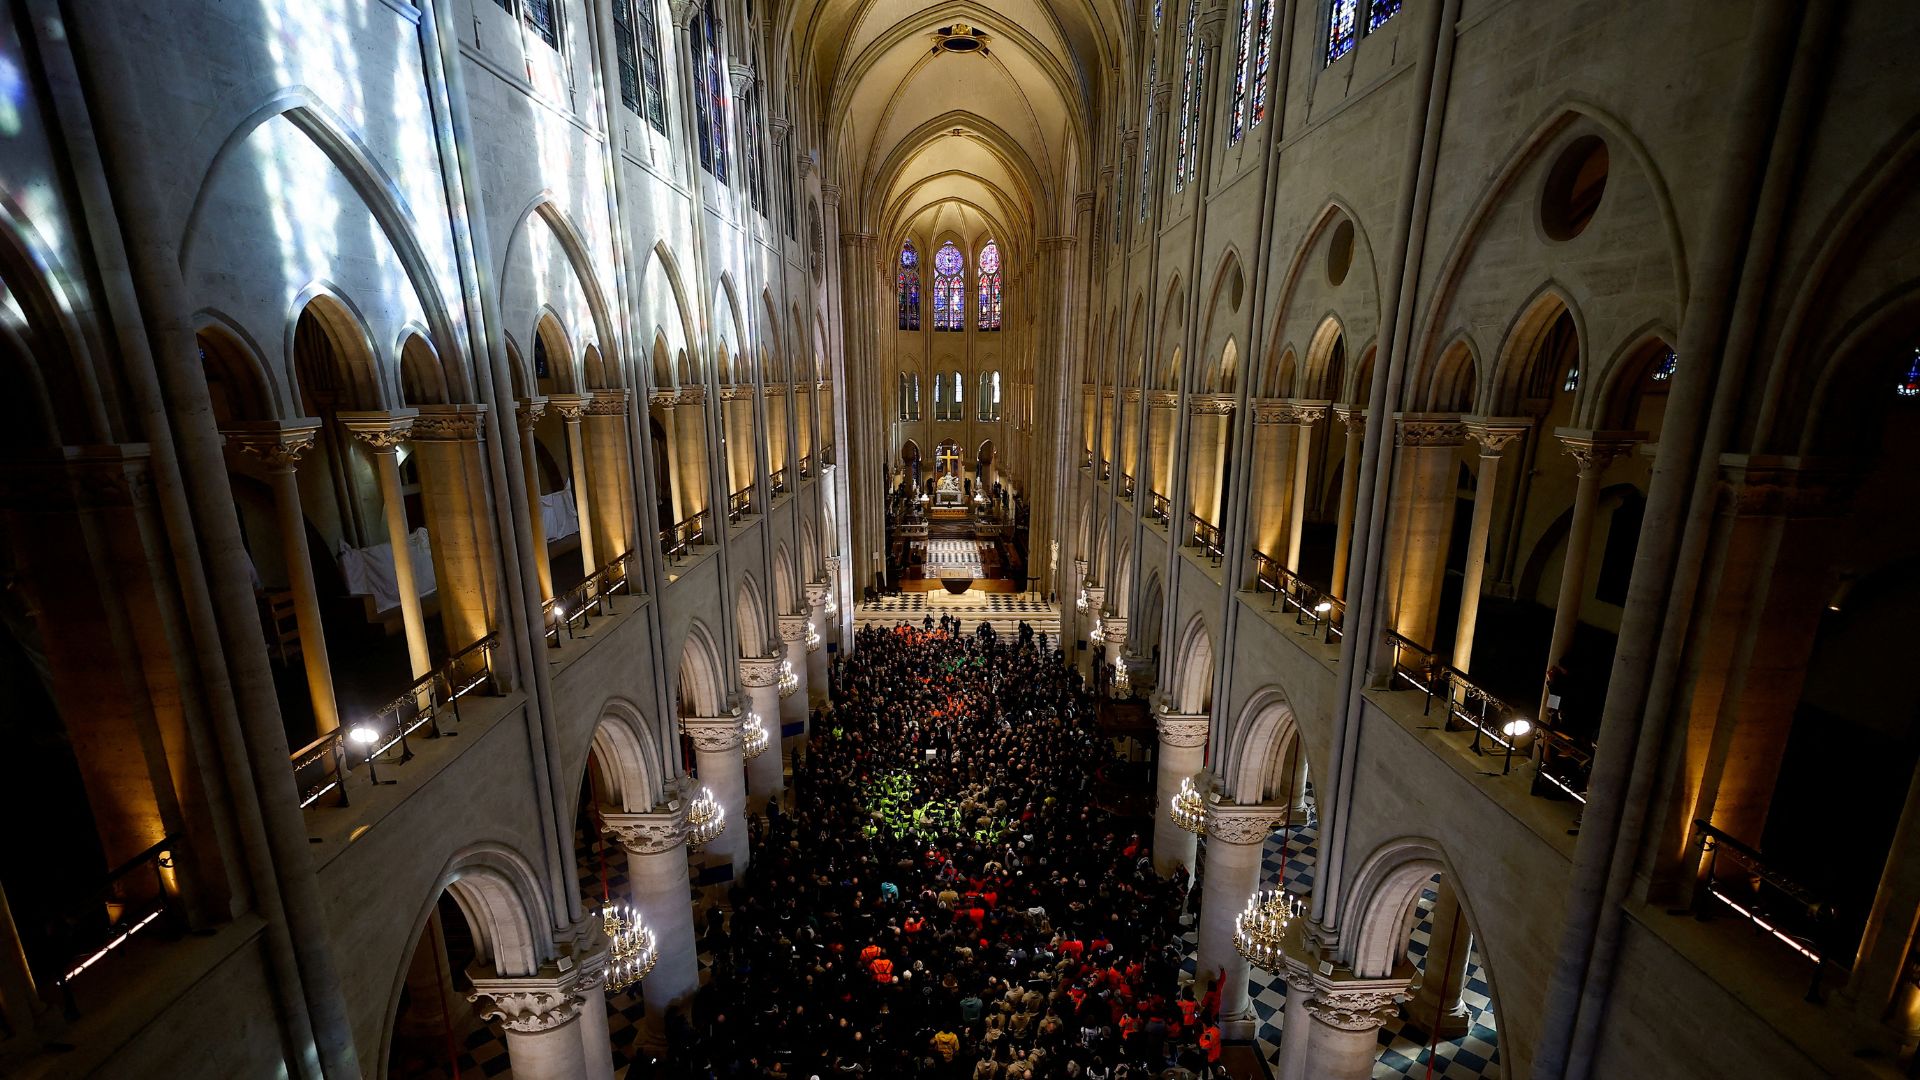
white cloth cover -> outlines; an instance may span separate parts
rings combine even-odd
[[[540,496],[545,537],[548,542],[579,532],[579,521],[577,509],[569,484],[561,490]]]
[[[383,543],[362,549],[354,549],[342,543],[338,555],[342,575],[350,595],[369,595],[374,599],[376,610],[383,612],[398,606],[399,597],[390,544]],[[436,584],[428,531],[423,527],[412,531],[409,543],[417,591],[422,598],[435,592]]]

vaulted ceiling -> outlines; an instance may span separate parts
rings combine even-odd
[[[1070,227],[1074,193],[1093,186],[1089,170],[1094,122],[1118,56],[1126,22],[1114,0],[975,0],[926,7],[916,0],[799,0],[791,24],[802,80],[826,124],[831,144],[825,173],[841,187],[842,227],[872,231],[894,244],[908,232],[928,236],[951,230],[970,240],[991,234],[1015,251],[1029,248],[1036,237]]]

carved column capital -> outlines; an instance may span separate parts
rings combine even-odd
[[[568,393],[548,395],[548,405],[568,423],[577,423],[586,412],[590,399],[587,395]]]
[[[781,116],[774,116],[769,119],[769,129],[775,145],[784,147],[788,135],[791,129],[791,122],[788,118]]]
[[[1398,1013],[1396,1003],[1402,995],[1387,991],[1371,991],[1330,993],[1323,987],[1305,1002],[1305,1006],[1310,1015],[1322,1023],[1340,1030],[1357,1032],[1375,1029]]]
[[[1449,447],[1461,445],[1467,438],[1466,427],[1457,414],[1402,413],[1396,415],[1395,444],[1402,447]]]
[[[1512,418],[1475,416],[1465,418],[1463,422],[1468,437],[1481,445],[1480,454],[1484,457],[1497,457],[1510,444],[1526,434],[1531,427],[1531,421],[1525,418]]]
[[[412,427],[418,415],[415,409],[404,410],[342,411],[336,414],[339,421],[355,438],[365,443],[376,452],[391,452],[401,444],[409,440]]]
[[[1237,405],[1237,400],[1230,394],[1200,394],[1189,397],[1189,413],[1196,415],[1232,415]]]
[[[690,26],[693,18],[698,14],[700,6],[696,0],[668,0],[668,6],[670,19],[674,27],[681,31],[686,31]]]
[[[1263,843],[1285,814],[1285,808],[1255,805],[1241,805],[1210,799],[1206,816],[1206,829],[1208,837],[1226,843],[1242,846]]]
[[[1641,432],[1594,431],[1569,428],[1557,428],[1554,434],[1561,442],[1566,453],[1575,459],[1578,472],[1582,479],[1598,479],[1612,463],[1631,451],[1634,445],[1645,440],[1646,434]]]
[[[483,404],[459,404],[455,405],[422,405],[410,431],[414,442],[478,442],[484,438],[484,423],[487,407]]]
[[[1364,436],[1366,417],[1366,410],[1353,405],[1335,405],[1332,410],[1337,419],[1345,426],[1349,433],[1359,436]]]
[[[822,182],[821,187],[821,195],[823,204],[830,209],[838,207],[841,196],[841,190],[838,185]]]
[[[243,455],[254,458],[273,471],[293,471],[304,454],[314,446],[322,421],[311,417],[285,421],[267,421],[236,424],[222,431],[227,445]]]
[[[480,1012],[485,1019],[498,1020],[510,1032],[518,1034],[538,1034],[562,1028],[579,1017],[584,1000],[575,988],[573,977],[559,979],[535,977],[519,979],[494,979],[480,978],[473,980],[474,992],[467,999],[477,1003],[486,1000]]]
[[[630,854],[644,855],[667,852],[685,843],[686,804],[678,799],[671,799],[660,808],[648,813],[601,813],[600,818],[602,831]]]
[[[740,750],[742,746],[741,719],[738,715],[715,717],[700,717],[688,716],[680,718],[683,731],[689,736],[697,751],[716,753]]]
[[[1155,726],[1162,745],[1183,748],[1201,747],[1206,743],[1210,724],[1210,717],[1204,714],[1183,714],[1156,711]]]
[[[750,64],[740,63],[731,63],[728,68],[733,92],[736,97],[744,97],[753,86],[754,70]]]
[[[1123,646],[1127,640],[1128,628],[1128,618],[1115,615],[1105,617],[1104,622],[1105,632],[1104,639],[1106,643]]]
[[[519,428],[523,431],[531,431],[544,416],[548,405],[548,399],[543,396],[533,396],[519,401],[516,406],[516,416]]]
[[[777,617],[778,631],[781,641],[789,643],[803,641],[806,635],[806,617],[803,613],[792,615],[781,615]]]
[[[595,390],[591,393],[585,408],[586,415],[605,416],[624,416],[632,393],[624,388]]]
[[[742,684],[747,687],[764,687],[777,685],[780,675],[779,665],[781,661],[778,655],[760,658],[744,658],[739,661],[740,673]]]

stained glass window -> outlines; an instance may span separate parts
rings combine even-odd
[[[1242,138],[1246,125],[1247,72],[1246,68],[1251,44],[1252,24],[1252,12],[1255,0],[1241,0],[1235,50],[1229,130],[1229,144],[1236,143]]]
[[[1184,189],[1187,178],[1190,139],[1195,128],[1198,99],[1196,70],[1198,65],[1199,46],[1195,32],[1199,0],[1189,0],[1186,32],[1186,43],[1177,131],[1173,183],[1175,192]]]
[[[553,0],[523,0],[523,15],[527,23],[549,47],[558,49],[558,33],[557,18]]]
[[[964,289],[964,258],[956,246],[949,240],[936,251],[934,263],[933,294],[933,328],[937,331],[959,331],[964,329],[965,294]]]
[[[1896,395],[1902,398],[1913,398],[1920,397],[1920,348],[1915,348],[1914,356],[1905,376],[1896,386]]]
[[[1352,50],[1357,40],[1358,32],[1358,12],[1360,0],[1332,0],[1327,49],[1327,62],[1331,64]]]
[[[1151,61],[1147,78],[1141,154],[1142,160],[1142,181],[1139,197],[1139,220],[1144,221],[1148,215],[1151,172],[1151,153],[1153,134],[1153,91],[1157,76],[1157,58]]]
[[[1369,11],[1368,32],[1379,29],[1382,25],[1401,10],[1403,0],[1371,0]]]
[[[722,40],[723,28],[712,0],[704,0],[701,14],[690,23],[689,31],[695,64],[697,85],[693,94],[701,164],[720,182],[727,182],[727,148],[724,55]]]
[[[980,374],[980,385],[978,419],[985,421],[998,421],[1002,418],[1000,373],[997,369]]]
[[[1662,352],[1650,374],[1651,378],[1657,382],[1667,382],[1672,378],[1677,368],[1677,355],[1670,347]]]
[[[990,239],[983,247],[978,258],[978,281],[977,328],[982,331],[997,331],[1001,329],[1002,277],[997,243]]]
[[[1568,369],[1563,385],[1563,392],[1571,393],[1577,390],[1580,378],[1580,373],[1577,363]]]
[[[1164,8],[1164,0],[1154,0],[1152,10],[1153,28],[1156,33],[1159,31],[1163,20]]]
[[[1268,90],[1268,79],[1271,57],[1271,38],[1275,0],[1261,0],[1260,13],[1255,33],[1255,49],[1252,80],[1253,107],[1252,112],[1252,125],[1256,126],[1264,120],[1267,112]]]
[[[920,282],[917,251],[910,240],[903,244],[900,254],[897,276],[898,328],[902,330],[920,330]]]

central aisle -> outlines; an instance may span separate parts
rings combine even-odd
[[[811,1076],[1044,1078],[1110,1075],[1123,1060],[1138,1070],[1182,1063],[1199,1075],[1207,1063],[1201,1040],[1218,1040],[1199,1003],[1180,990],[1182,882],[1155,875],[1139,832],[1092,804],[1091,793],[1111,754],[1095,731],[1093,701],[1053,648],[1041,655],[1035,637],[958,632],[951,619],[944,630],[866,627],[836,675],[832,702],[815,720],[808,758],[794,771],[795,812],[774,817],[756,837],[752,877],[737,891],[729,925],[710,924],[703,950],[714,957],[713,978],[696,1003],[692,1025],[674,1029],[673,1075]]]

